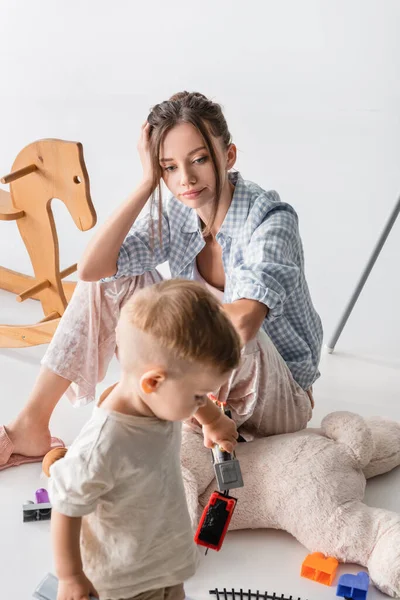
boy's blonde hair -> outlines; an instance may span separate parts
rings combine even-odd
[[[141,290],[130,299],[121,311],[121,317],[125,319],[137,329],[151,335],[160,347],[170,351],[177,359],[209,365],[224,373],[237,368],[240,358],[240,339],[230,319],[224,312],[220,303],[203,285],[189,280],[173,279],[161,282]]]

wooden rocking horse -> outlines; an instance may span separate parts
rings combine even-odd
[[[89,179],[83,156],[83,149],[80,143],[51,139],[45,139],[30,144],[19,153],[12,167],[12,172],[1,179],[2,184],[10,184],[10,193],[0,189],[0,220],[15,221],[30,257],[34,272],[34,278],[0,266],[0,288],[17,294],[17,301],[22,302],[28,298],[34,298],[41,302],[44,318],[37,324],[23,326],[15,325],[0,325],[0,347],[23,347],[49,343],[66,308],[75,286],[75,282],[62,282],[64,278],[76,271],[76,263],[60,272],[58,239],[51,206],[52,199],[57,198],[63,201],[78,228],[83,231],[91,229],[96,223],[96,213],[91,200]]]

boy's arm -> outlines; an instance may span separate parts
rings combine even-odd
[[[80,549],[80,541],[81,521],[81,517],[69,517],[57,512],[53,508],[51,521],[52,541],[56,572],[59,579],[59,584],[57,600],[71,599],[72,600],[89,600],[89,596],[99,596],[92,584],[86,577],[83,571]]]
[[[206,404],[202,407],[198,409],[194,416],[197,421],[203,426],[208,425],[219,419],[219,418],[224,416],[220,408],[218,408],[216,404],[208,398]]]
[[[57,575],[60,580],[77,574],[82,573],[82,564],[80,548],[81,517],[69,517],[57,512],[53,508],[51,521],[52,541],[56,571]]]
[[[213,401],[208,398],[206,404],[197,411],[194,416],[201,426],[202,425],[204,437],[204,445],[211,448],[214,444],[218,444],[228,452],[232,452],[237,443],[237,439],[238,435],[235,423],[220,410]]]

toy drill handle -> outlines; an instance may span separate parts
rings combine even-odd
[[[220,463],[229,461],[233,459],[234,455],[226,451],[218,445],[214,444],[213,448],[212,446],[212,451],[214,463]]]
[[[232,489],[243,487],[243,481],[239,462],[236,458],[234,452],[230,453],[226,451],[218,445],[214,444],[212,451],[214,469],[219,490],[226,493]],[[223,411],[228,417],[232,418],[229,410]]]

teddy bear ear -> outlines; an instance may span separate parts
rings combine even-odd
[[[48,477],[50,476],[50,472],[49,472],[51,465],[60,459],[64,457],[67,452],[67,448],[63,447],[59,448],[54,448],[47,453],[44,458],[42,462],[42,469],[45,475]]]
[[[321,426],[325,436],[341,444],[346,448],[348,453],[356,462],[356,466],[360,468],[366,467],[371,461],[374,449],[374,444],[372,432],[367,423],[361,416],[354,413],[342,411],[329,414],[323,420]]]

